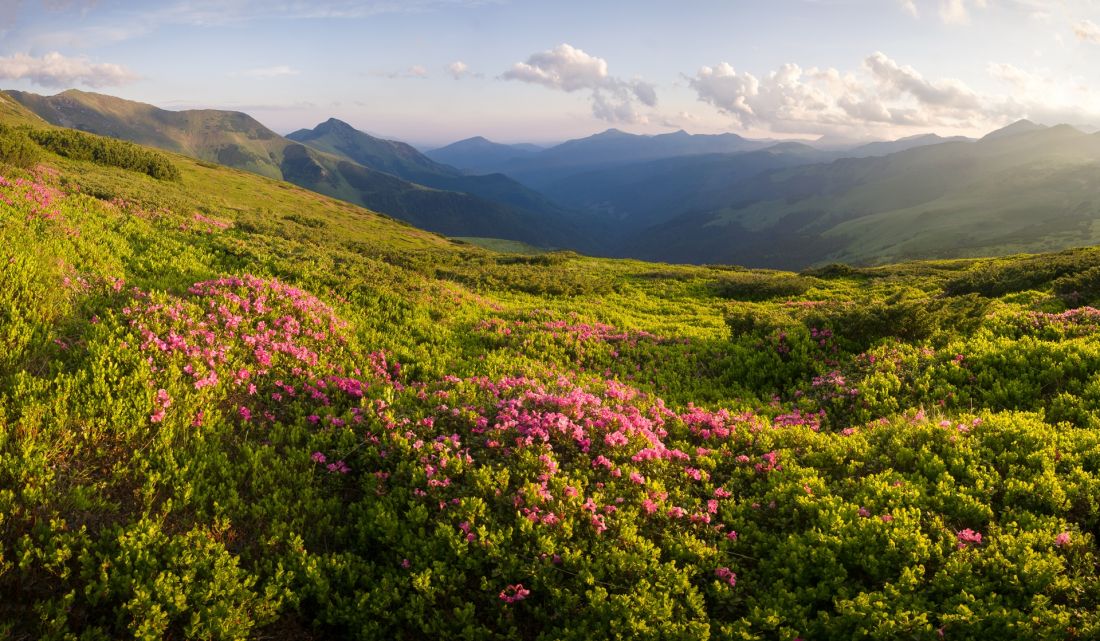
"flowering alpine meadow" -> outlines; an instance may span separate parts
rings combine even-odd
[[[811,271],[798,276],[614,261],[558,253],[522,258],[470,248],[277,183],[178,159],[179,181],[44,153],[43,164],[27,170],[0,165],[0,635],[14,639],[321,638],[605,639],[1086,639],[1100,634],[1095,532],[1100,525],[1100,311],[1100,289],[1090,289],[1100,252]]]

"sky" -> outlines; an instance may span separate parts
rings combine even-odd
[[[734,133],[760,138],[890,139],[925,133],[979,135],[1019,119],[1100,129],[1100,0],[361,0],[0,0],[0,87],[50,94],[70,88],[102,92],[171,109],[216,108],[245,111],[281,134],[337,117],[367,132],[430,147],[481,134],[495,141],[548,143],[589,135],[612,127],[635,133]]]

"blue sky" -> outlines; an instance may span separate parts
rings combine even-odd
[[[612,127],[640,133],[729,131],[759,137],[891,138],[926,132],[978,134],[1020,118],[1100,127],[1100,0],[683,0],[679,1],[373,0],[360,1],[224,0],[140,2],[103,0],[0,0],[0,87],[51,93],[75,86],[171,108],[207,107],[245,110],[282,134],[336,116],[370,132],[429,146],[480,134],[504,142],[548,142],[586,135]]]

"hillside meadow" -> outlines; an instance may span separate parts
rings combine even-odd
[[[1100,309],[1100,250],[858,268],[837,265],[796,273],[593,259],[570,253],[503,253],[438,236],[287,184],[166,153],[87,142],[50,146],[51,136],[9,128],[1,133],[0,264],[0,638],[15,639],[1084,639],[1100,636],[1100,602],[1095,535],[1100,519]]]

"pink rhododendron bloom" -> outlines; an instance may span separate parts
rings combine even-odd
[[[516,584],[512,585],[509,585],[499,593],[499,598],[503,601],[509,604],[524,600],[530,594],[530,590],[526,589],[522,584]]]
[[[969,528],[957,532],[958,547],[961,549],[972,544],[980,545],[982,541],[982,535]]]
[[[311,455],[311,458],[314,462],[322,464],[326,462],[326,456],[322,452],[316,451]]]
[[[726,582],[732,587],[736,585],[736,574],[727,567],[720,567],[715,570],[715,574],[718,579]]]
[[[1067,531],[1065,531],[1059,534],[1058,534],[1055,540],[1055,545],[1062,547],[1068,545],[1071,541],[1070,533]]]

